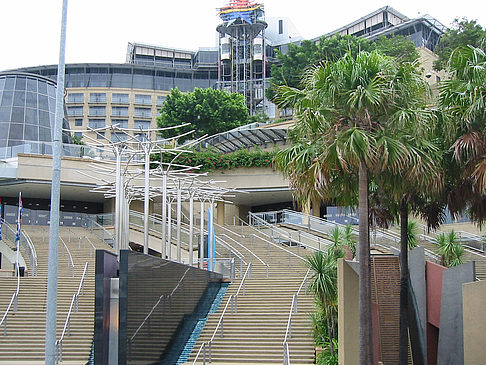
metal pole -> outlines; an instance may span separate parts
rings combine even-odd
[[[150,159],[149,161],[150,153],[150,147],[146,145],[145,154],[144,183],[144,254],[148,254],[149,242],[149,199],[150,167]]]
[[[177,262],[181,263],[182,262],[181,255],[181,188],[180,183],[177,190],[177,227],[176,232],[177,252]]]
[[[168,242],[166,254],[167,253],[168,260],[170,260],[172,259],[171,255],[172,241],[172,222],[171,215],[172,213],[171,208],[171,204],[170,202],[167,206],[168,212],[168,237],[167,244]]]
[[[200,245],[199,249],[200,261],[200,268],[203,269],[204,267],[203,263],[204,261],[204,233],[204,202],[202,199],[200,202]]]
[[[121,221],[120,212],[120,202],[121,196],[120,192],[121,178],[121,152],[116,148],[116,168],[115,175],[116,173],[115,180],[115,240],[114,244],[115,251],[119,256],[120,244],[120,225]]]
[[[67,12],[68,0],[63,0],[60,44],[59,59],[57,74],[56,105],[55,112],[55,125],[53,145],[51,198],[50,219],[49,251],[48,260],[48,275],[46,307],[46,325],[45,360],[45,365],[55,365],[56,357],[57,290],[58,272],[58,254],[59,220],[60,194],[60,180],[61,166],[62,144],[62,127],[64,116],[64,101],[65,55]]]
[[[161,231],[162,237],[162,248],[161,252],[162,254],[162,258],[165,259],[166,257],[166,241],[167,233],[166,229],[167,225],[167,174],[164,172],[162,176],[162,233]]]
[[[192,194],[191,194],[189,202],[189,266],[193,266],[193,226],[194,206],[194,198]]]

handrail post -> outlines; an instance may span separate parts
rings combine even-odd
[[[221,338],[224,338],[224,317],[222,317],[221,320]]]
[[[78,242],[78,248],[81,248],[81,237],[79,237]]]
[[[293,295],[294,309],[294,313],[298,313],[298,299],[297,294],[295,294]]]
[[[13,311],[16,312],[17,310],[18,299],[18,295],[16,292],[14,299],[14,304],[13,302],[14,306]]]
[[[212,360],[212,343],[211,341],[207,344],[209,344],[209,361],[211,364]]]
[[[268,280],[269,274],[269,266],[267,263],[266,268],[266,277]]]
[[[203,345],[203,365],[207,364],[206,363],[206,342],[204,342]]]
[[[6,317],[5,316],[4,325],[4,329],[3,333],[4,331],[3,335],[6,336],[7,334],[7,325],[8,313]]]
[[[67,335],[70,336],[70,316],[68,319],[67,331]]]

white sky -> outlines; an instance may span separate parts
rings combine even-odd
[[[216,40],[216,26],[220,23],[216,9],[226,4],[227,0],[189,0],[183,1],[151,0],[69,0],[66,57],[67,63],[84,62],[102,62],[124,63],[128,41],[192,50],[196,50],[200,47],[214,47]],[[452,1],[448,0],[411,0],[405,1],[387,0],[335,1],[301,0],[292,2],[281,0],[263,0],[267,17],[289,17],[303,37],[307,39],[324,34],[342,26],[387,4],[410,18],[428,13],[448,27],[455,17],[465,17],[478,20],[481,25],[486,26],[486,3],[481,0]],[[56,64],[58,60],[61,10],[62,0],[0,0],[0,70],[31,66]]]

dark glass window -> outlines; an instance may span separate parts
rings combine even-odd
[[[27,92],[26,95],[26,106],[29,107],[33,108],[37,108],[37,94],[33,92]]]
[[[89,127],[95,129],[101,128],[105,127],[105,119],[89,119]]]
[[[5,83],[4,90],[13,91],[14,89],[15,82],[15,78],[13,77],[8,77],[5,79]]]
[[[164,96],[159,96],[161,95],[157,96],[157,106],[162,106],[163,102],[164,102],[166,98],[165,94]]]
[[[106,103],[106,93],[90,93],[90,103]]]
[[[15,89],[18,90],[25,90],[26,86],[26,79],[23,77],[17,77],[16,80],[16,84]]]
[[[48,97],[45,95],[38,94],[38,105],[39,109],[48,111],[49,110],[48,101]]]
[[[68,99],[67,102],[70,103],[84,103],[84,93],[71,93],[68,95]]]
[[[112,111],[111,115],[116,116],[124,116],[128,117],[128,107],[112,106]]]
[[[32,92],[37,93],[37,80],[32,79],[28,78],[27,79],[27,90]],[[0,86],[1,88],[1,84]]]
[[[44,82],[39,82],[38,85],[38,91],[40,94],[44,94],[47,95],[47,84]]]
[[[71,106],[67,107],[68,116],[82,116],[83,114],[83,107],[81,106]]]
[[[152,103],[152,99],[151,95],[141,94],[136,94],[135,97],[135,104],[151,105]]]
[[[106,115],[106,107],[104,106],[90,106],[89,109],[89,115],[92,116],[102,116]]]
[[[13,92],[11,91],[4,91],[2,94],[2,98],[0,106],[4,106],[9,107],[12,105],[13,97]]]
[[[142,129],[150,129],[151,123],[151,121],[141,120],[135,120],[134,123],[134,128],[137,129],[141,128]]]
[[[25,127],[24,132],[24,136],[25,140],[38,140],[39,130],[39,129],[38,125],[30,125],[26,124]]]
[[[25,121],[27,124],[38,125],[39,123],[38,113],[37,109],[31,108],[26,108],[25,115]]]
[[[129,102],[129,94],[119,93],[113,93],[112,96],[112,103],[123,104],[128,104]]]
[[[111,122],[111,124],[114,125],[118,125],[119,128],[128,128],[128,120],[126,119],[113,119],[112,117]]]
[[[151,109],[149,108],[145,108],[135,107],[134,114],[135,117],[151,118]]]
[[[24,108],[22,107],[13,107],[12,109],[11,122],[14,123],[24,123]]]
[[[75,126],[82,126],[83,124],[83,119],[75,119]]]

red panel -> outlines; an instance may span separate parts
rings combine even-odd
[[[427,323],[427,365],[437,365],[438,346],[439,330],[438,328],[434,326],[429,323]]]
[[[426,276],[427,298],[427,321],[431,324],[440,329],[440,314],[442,291],[442,286],[443,272],[447,269],[440,265],[427,261],[426,262]]]

